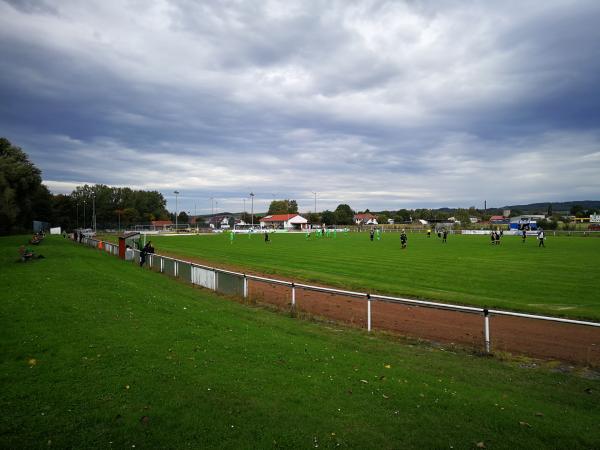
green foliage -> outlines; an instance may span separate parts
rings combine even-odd
[[[153,220],[166,220],[169,216],[166,206],[166,201],[160,192],[154,191],[133,190],[129,188],[114,187],[98,184],[93,186],[87,185],[77,187],[71,194],[72,201],[76,204],[79,211],[79,223],[82,225],[85,207],[86,227],[92,223],[92,205],[95,198],[97,221],[98,228],[115,228],[118,220],[118,211],[122,211],[121,224],[125,226],[136,223],[148,223]]]
[[[335,223],[341,225],[349,225],[353,224],[353,220],[354,212],[349,205],[345,204],[339,204],[334,212],[335,216]]]
[[[336,223],[336,217],[334,212],[327,210],[326,210],[321,213],[321,223],[327,225],[332,225]]]
[[[291,200],[285,199],[287,200],[273,200],[269,206],[268,215],[283,214],[298,214],[298,206],[296,200]]]
[[[321,216],[317,213],[309,213],[306,218],[310,224],[317,224],[321,223]]]
[[[189,218],[188,214],[184,211],[181,211],[178,216],[177,220],[178,224],[188,224],[189,222]]]
[[[353,329],[294,319],[257,308],[251,308],[145,270],[98,251],[50,237],[42,244],[47,259],[25,264],[13,263],[21,238],[0,238],[0,286],[15,295],[3,296],[0,305],[2,351],[0,355],[1,410],[0,449],[57,448],[166,448],[291,449],[320,448],[393,449],[476,448],[479,441],[488,448],[550,448],[587,449],[599,447],[600,381],[538,367],[525,369],[512,363],[402,341]]]
[[[41,171],[29,160],[27,155],[22,149],[11,144],[7,138],[0,138],[0,235],[31,230],[33,220],[50,221],[52,213],[51,208],[51,198],[48,189],[42,184]]]
[[[570,208],[570,214],[575,216],[578,217],[585,217],[585,210],[582,205],[577,204]]]
[[[538,226],[543,228],[545,230],[556,230],[558,226],[558,224],[556,221],[543,219],[537,222]]]

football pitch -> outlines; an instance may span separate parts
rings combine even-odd
[[[584,319],[600,320],[600,238],[548,237],[545,248],[539,248],[536,238],[529,236],[524,244],[520,237],[505,235],[500,245],[491,245],[489,236],[465,235],[450,235],[446,244],[434,234],[429,239],[423,234],[408,234],[408,249],[400,249],[399,233],[384,233],[381,240],[370,241],[368,233],[339,233],[334,237],[317,238],[313,235],[307,240],[304,234],[282,234],[272,234],[270,243],[265,243],[262,235],[238,235],[232,240],[228,234],[188,236],[149,236],[159,254],[170,254],[255,272],[282,276],[294,281],[320,283],[345,289],[470,305]]]
[[[505,361],[400,340],[384,335],[330,324],[299,320],[260,308],[249,307],[127,263],[103,252],[56,237],[49,237],[35,250],[46,258],[17,264],[17,249],[28,237],[0,238],[0,338],[3,344],[0,356],[1,409],[0,448],[227,448],[332,448],[374,449],[485,448],[597,448],[600,442],[598,393],[600,385],[596,372],[551,365],[538,365],[529,360]]]

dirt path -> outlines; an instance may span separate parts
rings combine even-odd
[[[600,328],[515,317],[499,316],[490,316],[491,351],[500,351],[546,359],[553,359],[600,368]],[[372,305],[372,329],[388,331],[411,337],[484,350],[483,319],[482,315],[374,301]],[[330,319],[363,328],[367,328],[367,303],[365,299],[313,291],[296,288],[296,307],[299,312]],[[291,290],[288,286],[275,285],[250,279],[249,286],[249,297],[259,302],[274,305],[283,310],[291,309]],[[209,266],[286,281],[293,281],[279,276],[267,275],[229,264],[216,264],[210,261],[166,253],[164,255]]]

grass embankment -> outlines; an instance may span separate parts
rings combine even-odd
[[[0,447],[5,448],[184,448],[416,448],[470,448],[481,442],[488,448],[598,448],[600,444],[600,382],[544,369],[523,369],[509,363],[400,342],[384,336],[369,336],[363,331],[298,320],[257,308],[248,307],[121,261],[109,255],[56,238],[48,238],[38,249],[47,259],[15,264],[17,246],[26,238],[0,238],[1,327],[2,357],[0,362],[1,396]]]
[[[164,252],[252,269],[263,273],[278,274],[299,281],[319,282],[343,288],[480,306],[596,320],[600,320],[600,271],[597,261],[600,254],[600,239],[580,238],[547,238],[546,248],[539,248],[535,238],[529,237],[524,245],[519,237],[505,236],[500,246],[492,246],[488,236],[472,236],[450,235],[445,245],[436,237],[428,238],[421,234],[409,234],[408,250],[401,251],[398,233],[384,234],[382,241],[369,242],[368,233],[352,233],[345,235],[338,233],[337,238],[305,240],[304,235],[275,234],[266,245],[260,236],[239,235],[231,244],[227,235],[213,235],[170,237],[151,237],[158,253]]]

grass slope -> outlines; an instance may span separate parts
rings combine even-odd
[[[403,344],[383,336],[370,336],[359,330],[334,328],[239,304],[123,262],[111,256],[55,238],[49,238],[38,249],[47,259],[24,264],[15,262],[17,245],[26,238],[0,238],[1,395],[0,448],[9,448],[295,448],[470,448],[482,441],[487,448],[598,448],[600,444],[600,381],[539,369],[523,369],[503,362],[421,346]]]
[[[489,237],[451,235],[445,245],[436,237],[428,238],[424,235],[410,233],[408,249],[401,252],[398,234],[385,234],[381,241],[370,242],[366,233],[353,233],[345,235],[339,234],[337,238],[305,240],[303,235],[274,234],[271,244],[265,244],[259,236],[237,236],[232,244],[227,235],[164,237],[151,238],[159,254],[165,251],[184,256],[197,257],[217,263],[227,263],[267,273],[279,274],[293,279],[325,283],[345,288],[473,305],[600,320],[600,274],[597,261],[600,254],[600,239],[563,237],[547,239],[547,248],[538,248],[536,239],[529,237],[525,245],[519,237],[505,236],[500,246],[491,246]]]

